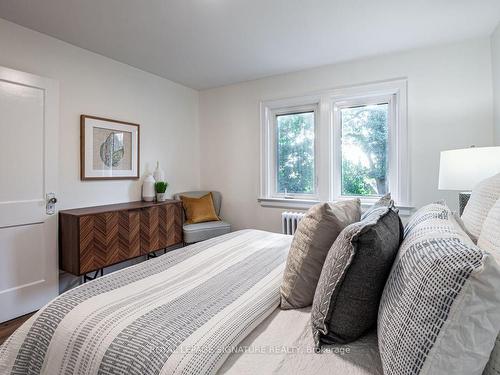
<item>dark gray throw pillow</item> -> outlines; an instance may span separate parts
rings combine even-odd
[[[346,227],[339,235],[329,251],[322,270],[314,298],[311,318],[314,338],[316,347],[320,348],[322,344],[343,344],[351,342],[359,338],[376,324],[379,304],[383,289],[403,237],[403,226],[392,200],[384,197],[367,211],[360,222],[354,223]]]

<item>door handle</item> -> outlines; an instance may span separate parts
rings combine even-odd
[[[57,197],[56,199],[55,193],[47,193],[46,196],[46,214],[49,215],[53,215],[55,212],[55,206],[57,202]]]

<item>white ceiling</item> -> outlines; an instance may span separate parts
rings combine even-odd
[[[500,0],[80,0],[0,0],[0,17],[147,71],[196,89],[204,89],[322,65],[401,50],[489,35],[500,20]]]

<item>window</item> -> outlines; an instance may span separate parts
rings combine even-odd
[[[276,114],[276,130],[277,136],[276,147],[277,157],[276,180],[277,182],[276,193],[287,196],[295,194],[314,194],[315,190],[315,126],[314,111],[306,111],[308,112]]]
[[[378,196],[385,195],[388,191],[387,166],[388,132],[388,102],[370,105],[362,105],[340,108],[341,136],[341,196]]]
[[[370,204],[380,196],[389,192],[400,207],[410,207],[408,182],[409,170],[408,166],[406,116],[406,79],[353,87],[330,90],[314,95],[264,102],[261,106],[261,152],[261,183],[260,200],[263,205],[285,207],[306,208],[318,201],[330,201],[359,196],[364,204]]]

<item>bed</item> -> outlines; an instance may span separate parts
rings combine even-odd
[[[381,370],[375,335],[371,334],[349,346],[325,348],[321,354],[314,353],[308,310],[282,311],[278,309],[281,278],[292,236],[245,229],[170,252],[164,255],[108,275],[64,293],[36,313],[0,347],[0,373],[25,374],[182,374],[309,373],[327,372],[331,373],[380,374]]]

